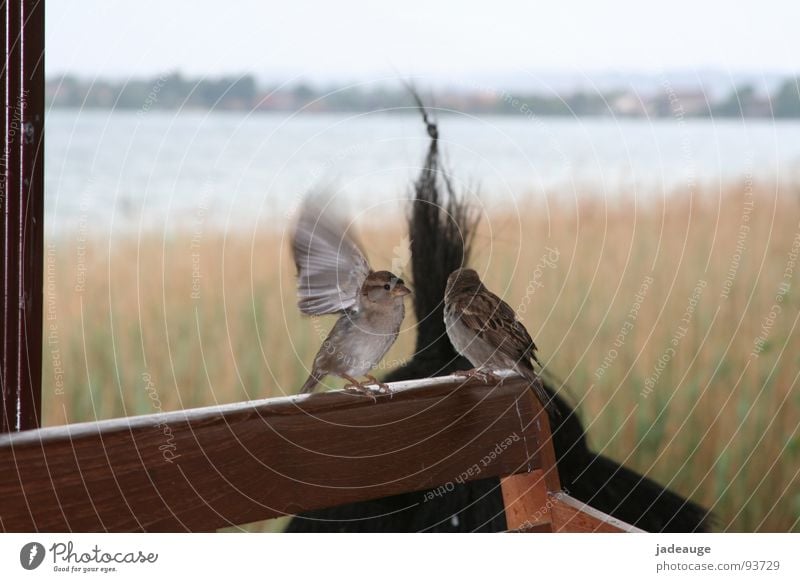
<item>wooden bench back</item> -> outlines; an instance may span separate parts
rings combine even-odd
[[[393,395],[371,398],[342,392],[289,397],[34,430],[0,436],[0,523],[4,531],[205,531],[410,491],[441,487],[445,492],[460,482],[502,476],[510,529],[547,531],[552,507],[565,499],[560,490],[546,414],[521,380],[507,379],[497,387],[450,377],[393,384]]]

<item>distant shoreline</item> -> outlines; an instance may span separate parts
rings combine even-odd
[[[571,115],[560,113],[542,113],[535,116],[556,120],[576,120],[581,119],[627,121],[672,122],[676,123],[701,121],[708,122],[718,122],[753,121],[783,123],[795,123],[800,121],[800,115],[793,117],[774,117],[754,115],[744,116],[728,116],[694,115],[679,119],[672,116],[651,116],[610,113],[587,113]],[[189,114],[205,114],[210,112],[216,114],[242,114],[265,115],[279,114],[314,117],[318,116],[351,114],[355,115],[364,114],[385,115],[389,117],[402,116],[418,116],[417,112],[409,107],[386,108],[371,110],[302,110],[278,109],[240,109],[224,108],[215,109],[196,107],[184,107],[182,108],[162,108],[150,110],[148,114],[184,113]],[[83,107],[56,105],[48,106],[47,112],[114,112],[136,114],[140,111],[134,108],[122,107],[87,106]],[[520,114],[498,111],[478,111],[442,109],[432,108],[442,117],[469,115],[488,117],[520,118]]]
[[[363,113],[381,111],[390,113],[415,107],[406,88],[368,87],[360,86],[320,88],[302,83],[281,87],[260,86],[252,75],[233,77],[192,79],[173,73],[151,78],[125,81],[85,80],[70,76],[51,78],[46,82],[46,101],[48,109],[151,111],[173,111],[177,110],[306,113]],[[560,93],[512,92],[487,88],[473,88],[466,90],[444,89],[435,91],[429,101],[440,114],[456,113],[526,117],[562,117],[583,118],[596,117],[650,119],[800,119],[800,80],[787,78],[769,93],[746,84],[722,95],[711,95],[699,85],[695,88],[675,87],[667,82],[643,92],[625,86],[596,93],[580,90]]]

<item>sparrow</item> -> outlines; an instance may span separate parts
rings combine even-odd
[[[444,321],[448,336],[455,350],[468,359],[475,368],[461,374],[469,376],[480,376],[487,380],[499,381],[492,372],[509,368],[529,381],[538,398],[550,414],[557,414],[557,409],[545,390],[533,364],[542,365],[536,355],[537,348],[529,333],[508,304],[484,286],[475,270],[463,268],[454,271],[449,275],[445,290],[444,307]]]
[[[348,381],[346,388],[372,395],[365,381],[359,381],[357,377],[364,376],[383,391],[389,392],[388,386],[367,373],[376,366],[396,340],[405,314],[404,297],[411,292],[402,279],[387,270],[375,271],[370,267],[362,247],[348,231],[348,222],[333,211],[330,204],[324,205],[318,196],[306,200],[301,208],[292,239],[293,256],[297,271],[298,307],[303,314],[310,315],[341,314],[314,358],[310,374],[300,393],[310,393],[326,375],[338,376]]]

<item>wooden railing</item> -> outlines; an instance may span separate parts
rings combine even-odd
[[[41,384],[44,71],[44,0],[11,0],[2,5],[4,50],[3,87],[6,162],[0,169],[0,236],[3,242],[0,259],[0,434],[0,456],[0,531],[203,531],[403,492],[442,487],[469,480],[500,476],[508,527],[520,531],[618,531],[632,528],[578,503],[560,490],[547,418],[526,386],[513,379],[495,387],[448,377],[393,385],[396,394],[372,399],[341,393],[283,398],[36,430],[41,416]]]
[[[510,378],[493,387],[474,380],[449,377],[392,384],[394,394],[371,398],[342,392],[289,397],[34,430],[0,436],[0,528],[4,531],[205,531],[400,493],[439,487],[443,493],[459,482],[500,476],[508,528],[517,531],[639,531],[584,505],[561,492],[547,417],[537,400],[521,381]]]

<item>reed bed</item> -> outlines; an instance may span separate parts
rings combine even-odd
[[[800,256],[800,187],[743,181],[684,194],[654,195],[619,194],[614,200],[590,194],[576,198],[557,193],[536,194],[516,212],[491,208],[482,219],[473,264],[484,273],[487,284],[516,308],[536,340],[546,367],[564,382],[564,393],[578,408],[588,430],[591,446],[714,510],[721,531],[800,531],[800,392],[797,381],[800,364]],[[292,267],[283,231],[268,228],[224,232],[187,226],[165,236],[157,232],[101,238],[60,236],[46,244],[44,380],[45,424],[50,425],[155,412],[295,393],[305,378],[309,364],[332,320],[301,318],[295,307]],[[400,228],[371,229],[365,224],[360,228],[374,265],[402,264],[403,232]],[[412,354],[414,321],[410,316],[384,364],[388,368]]]

